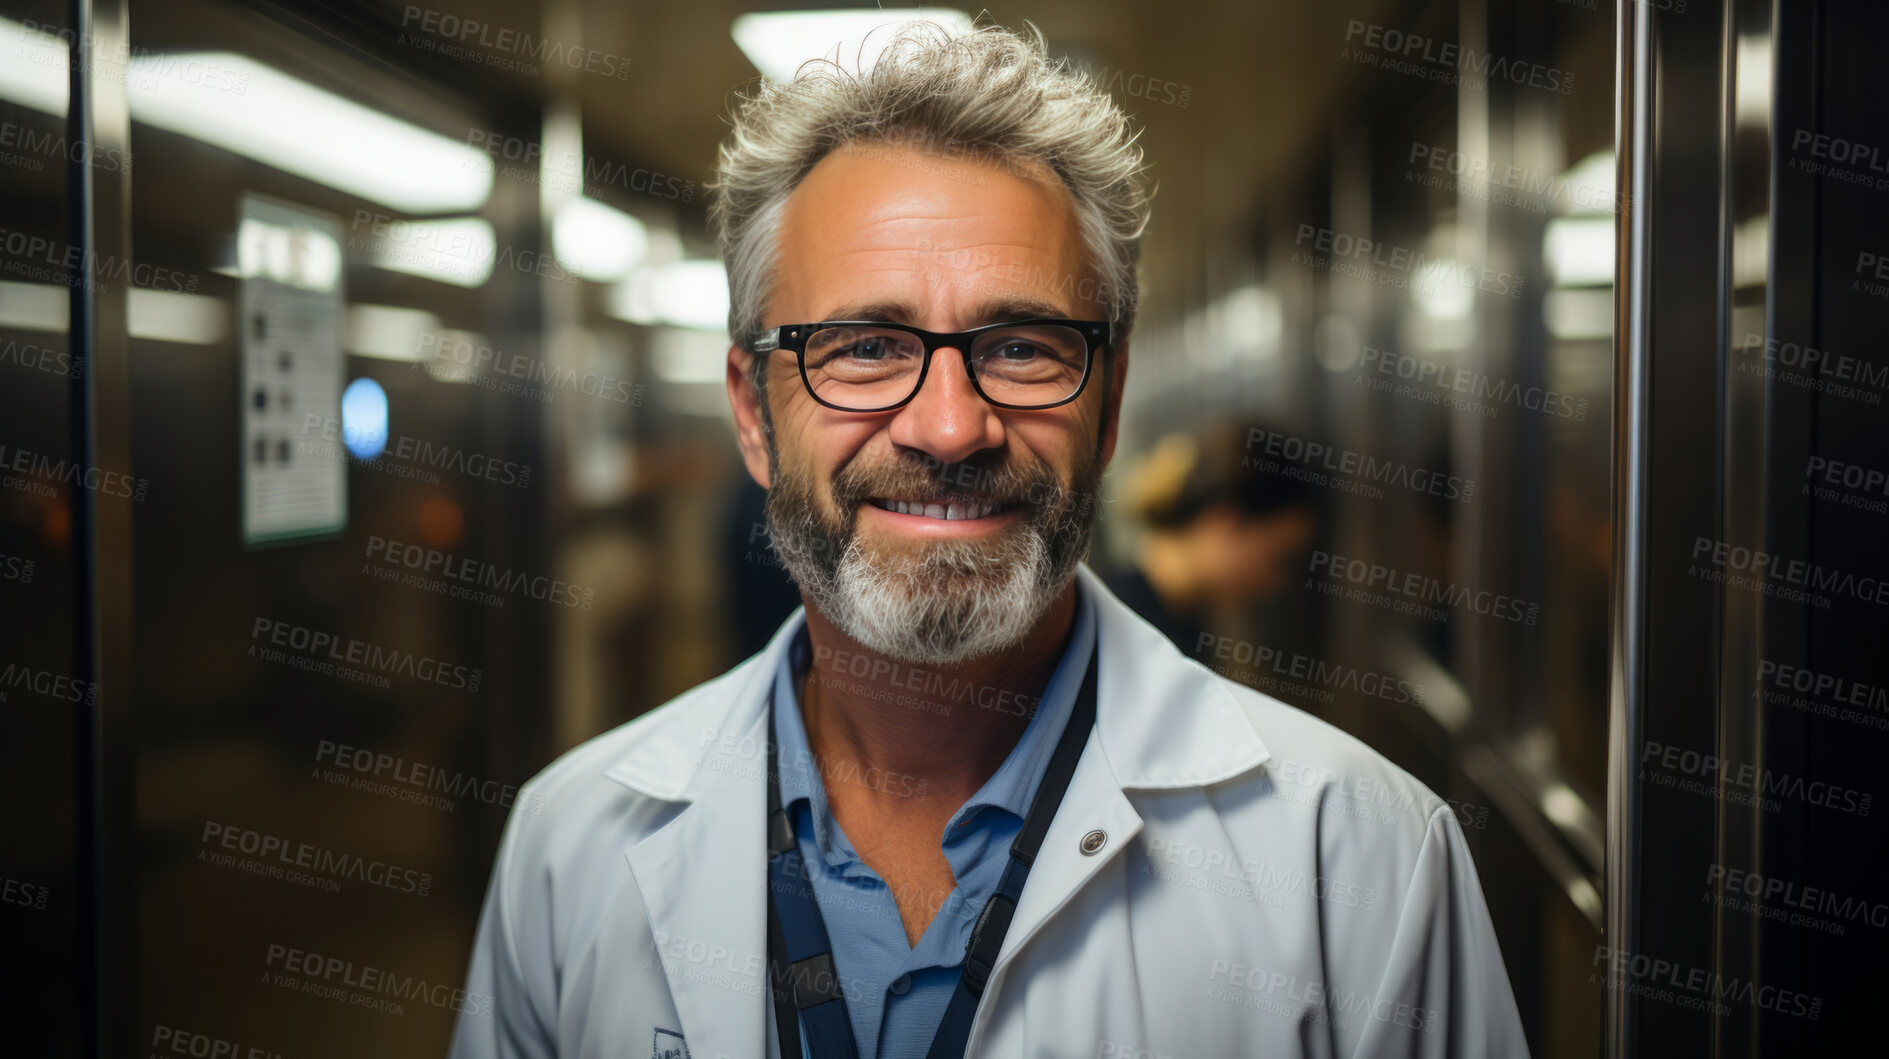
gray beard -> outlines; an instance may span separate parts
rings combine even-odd
[[[889,659],[914,666],[947,667],[1006,649],[1022,641],[1076,574],[1091,545],[1096,481],[1078,482],[1075,489],[1054,488],[1049,494],[1062,500],[1053,508],[1034,503],[1022,521],[987,540],[943,540],[891,555],[875,555],[856,534],[856,511],[848,509],[844,526],[825,525],[807,482],[775,465],[766,509],[770,541],[792,577],[824,616],[862,646]],[[1079,477],[1088,478],[1088,467],[1078,469]]]

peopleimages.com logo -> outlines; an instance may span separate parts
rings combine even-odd
[[[1640,761],[1641,779],[1665,787],[1724,800],[1728,804],[1755,805],[1770,813],[1780,808],[1779,799],[1788,799],[1837,812],[1868,818],[1873,807],[1873,794],[1831,783],[1664,743],[1647,740]]]
[[[482,670],[382,646],[321,630],[260,616],[254,620],[249,655],[266,661],[387,688],[392,676],[403,676],[457,690],[477,692],[482,680]]]
[[[354,456],[348,445],[360,442],[370,436],[366,430],[344,425],[339,418],[308,414],[304,418],[302,435],[320,440],[302,442],[300,448],[305,454],[321,458],[344,459],[357,464],[437,484],[440,472],[486,480],[518,488],[529,488],[534,466],[405,435],[387,435],[381,455],[364,460]]]
[[[428,896],[433,874],[315,845],[220,821],[205,820],[201,836],[200,860],[330,892],[339,892],[341,881],[351,880],[403,893]]]
[[[471,559],[416,544],[409,544],[370,534],[366,548],[367,570],[383,580],[397,581],[452,597],[503,607],[507,595],[573,608],[592,609],[594,590],[542,575],[533,575],[493,563]]]
[[[1290,263],[1384,286],[1426,294],[1450,287],[1520,299],[1527,284],[1524,276],[1429,255],[1422,250],[1358,236],[1334,229],[1302,222],[1297,229]]]
[[[98,686],[85,680],[13,662],[7,662],[0,670],[0,702],[6,702],[11,691],[23,691],[41,697],[90,705],[97,703]]]
[[[1413,75],[1446,84],[1459,84],[1472,90],[1483,90],[1489,79],[1565,95],[1573,92],[1575,73],[1540,63],[1506,57],[1471,47],[1351,18],[1344,38],[1347,46],[1341,57],[1379,68]]]
[[[612,79],[627,79],[632,61],[627,57],[487,23],[416,5],[405,5],[401,21],[402,42],[455,58],[462,58],[532,76],[540,75],[540,62]],[[476,45],[494,55],[469,50],[468,45]],[[408,40],[406,34],[416,34],[416,39]]]
[[[495,1000],[490,994],[467,991],[450,981],[432,981],[418,975],[408,974],[273,942],[266,947],[265,980],[272,985],[324,999],[396,1015],[405,1014],[405,1003],[417,1003],[458,1014],[491,1019]]]

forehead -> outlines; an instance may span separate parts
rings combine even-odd
[[[842,308],[898,306],[935,327],[965,327],[988,321],[975,318],[1004,305],[1036,304],[1071,317],[1093,313],[1095,293],[1069,191],[1043,166],[927,152],[907,145],[855,143],[833,152],[816,165],[788,199],[782,217],[774,284],[768,312],[770,323],[835,318]]]

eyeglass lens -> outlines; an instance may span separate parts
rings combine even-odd
[[[805,356],[807,382],[820,400],[838,407],[866,410],[902,403],[916,391],[924,358],[924,344],[918,336],[893,328],[846,326],[821,329],[808,338]],[[967,351],[971,369],[985,396],[991,401],[1025,407],[1051,405],[1070,397],[1082,381],[1088,346],[1084,334],[1076,328],[1059,325],[1020,325],[978,333]]]

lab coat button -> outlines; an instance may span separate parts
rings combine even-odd
[[[1102,849],[1106,842],[1106,835],[1104,831],[1097,829],[1089,832],[1082,837],[1080,844],[1081,852],[1085,855],[1094,855]]]

